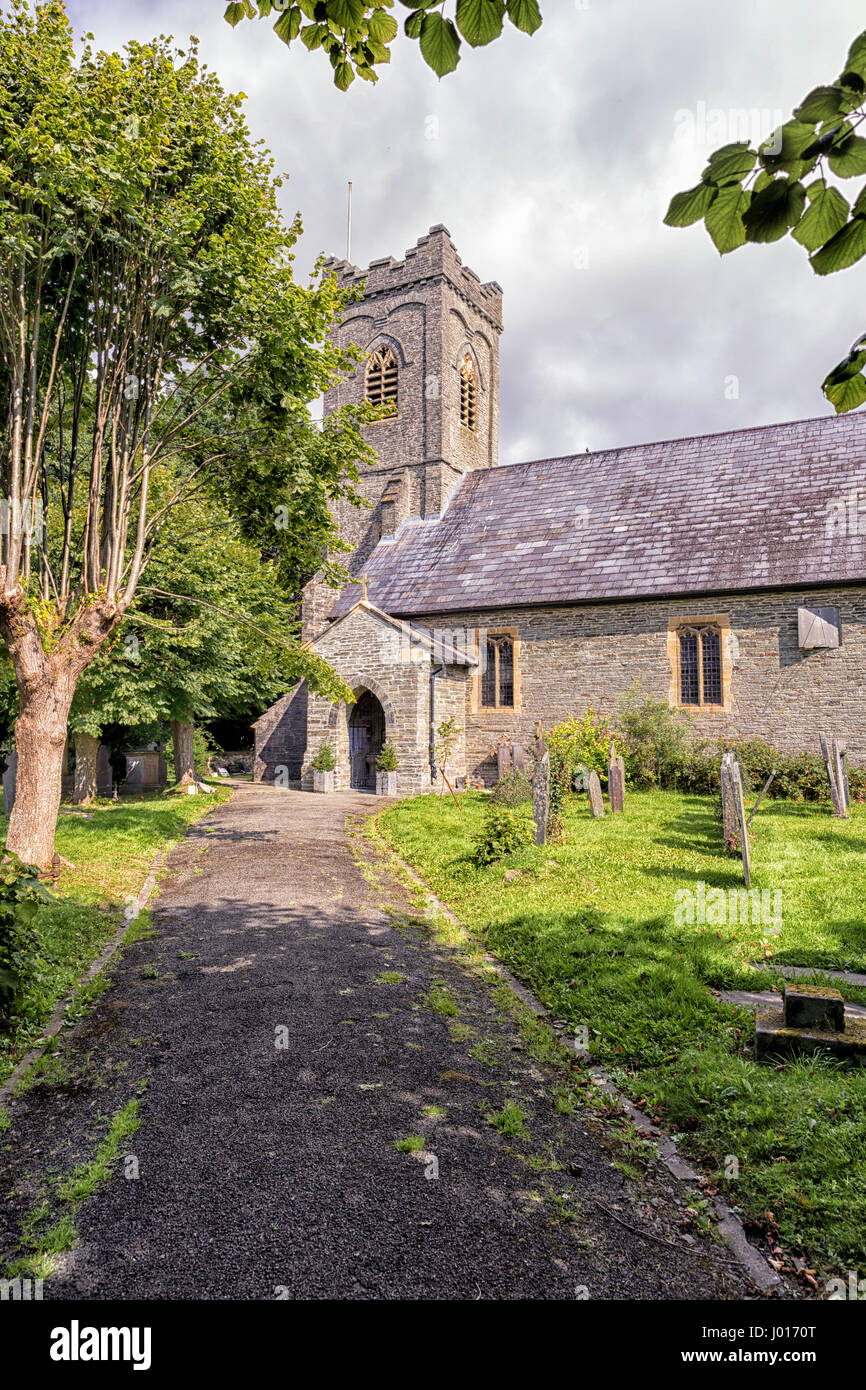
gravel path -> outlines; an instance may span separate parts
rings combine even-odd
[[[78,1211],[79,1243],[45,1285],[45,1298],[582,1298],[657,1299],[754,1297],[756,1292],[725,1250],[702,1237],[683,1209],[683,1194],[660,1164],[651,1162],[641,1183],[613,1166],[622,1152],[597,1118],[558,1113],[551,1101],[569,1066],[534,1049],[490,986],[409,917],[408,903],[374,865],[359,863],[343,828],[347,816],[368,814],[377,804],[362,795],[315,796],[249,787],[194,827],[174,855],[154,913],[155,934],[125,951],[108,990],[65,1045],[59,1072],[18,1099],[3,1153],[3,1190],[15,1189],[0,1236],[7,1257],[14,1247],[17,1228],[55,1176],[93,1152],[107,1121],[144,1083],[140,1130],[126,1141],[140,1176],[128,1178],[122,1163]],[[485,1118],[510,1103],[523,1108],[530,1139],[501,1134]],[[398,1152],[396,1139],[423,1136],[423,1153]]]

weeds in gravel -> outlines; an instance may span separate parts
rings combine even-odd
[[[394,1147],[398,1152],[405,1153],[423,1151],[425,1146],[425,1140],[423,1136],[417,1135],[411,1135],[395,1141]]]
[[[98,1186],[109,1179],[127,1138],[140,1127],[139,1100],[132,1099],[110,1119],[105,1136],[91,1159],[77,1166],[66,1176],[53,1178],[45,1194],[22,1221],[19,1244],[20,1253],[5,1270],[5,1277],[48,1278],[53,1271],[58,1256],[74,1247],[77,1241],[76,1216],[81,1204],[94,1193]],[[56,1217],[52,1225],[47,1224],[53,1213]],[[146,1085],[146,1081],[138,1087],[140,1095]]]
[[[510,1101],[499,1112],[488,1112],[486,1116],[488,1123],[506,1137],[518,1138],[522,1140],[529,1140],[531,1136],[527,1125],[525,1113],[519,1104]]]

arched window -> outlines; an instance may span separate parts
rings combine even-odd
[[[681,705],[722,705],[722,685],[721,642],[719,629],[714,626],[700,627],[684,627],[679,629],[680,701]]]
[[[384,346],[372,352],[367,361],[365,379],[365,399],[372,404],[377,405],[392,403],[396,405],[398,397],[398,368],[397,361],[390,347]]]
[[[460,416],[461,424],[474,431],[477,425],[477,382],[474,365],[471,355],[467,352],[463,356],[460,366]]]
[[[481,677],[481,705],[487,707],[505,707],[514,706],[515,701],[514,660],[514,641],[509,635],[493,635],[487,637],[484,668]]]

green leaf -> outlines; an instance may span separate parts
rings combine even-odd
[[[233,28],[246,17],[246,7],[242,0],[237,0],[237,2],[228,4],[224,13],[224,18]]]
[[[717,184],[728,181],[739,181],[753,169],[757,156],[750,148],[747,142],[736,142],[719,148],[710,155],[708,164],[702,175],[703,182]]]
[[[845,62],[845,73],[855,73],[862,79],[866,80],[866,30],[853,40]]]
[[[797,120],[792,120],[777,128],[767,140],[763,142],[759,148],[759,154],[762,162],[766,167],[778,168],[791,161],[798,161],[812,156],[807,153],[815,141],[815,123],[808,123]]]
[[[420,46],[422,55],[427,63],[440,78],[455,69],[459,61],[460,38],[452,21],[444,19],[438,12],[429,12],[424,15],[420,31]]]
[[[718,191],[711,185],[701,182],[696,187],[673,196],[664,219],[665,224],[672,227],[683,227],[691,225],[704,217]]]
[[[284,11],[273,25],[274,31],[278,37],[288,44],[296,38],[301,30],[302,16],[300,9],[296,6]]]
[[[542,24],[542,17],[537,0],[507,0],[507,11],[510,21],[522,32],[532,35]]]
[[[419,10],[407,16],[404,26],[406,35],[411,38],[419,38],[425,17],[423,11]]]
[[[838,232],[818,251],[810,258],[810,264],[816,273],[822,275],[833,273],[854,264],[866,254],[866,217],[857,216]]]
[[[720,253],[726,254],[744,243],[746,239],[743,215],[748,209],[751,199],[750,193],[741,189],[737,184],[721,188],[704,217],[707,230]]]
[[[334,83],[341,91],[346,91],[353,81],[355,76],[352,66],[349,62],[343,61],[336,65],[334,73]]]
[[[807,191],[811,199],[810,205],[793,231],[792,237],[811,252],[822,246],[844,226],[848,218],[849,206],[844,197],[833,186],[826,186],[818,179],[817,188],[813,195],[814,183]]]
[[[499,37],[502,32],[505,9],[505,0],[457,0],[455,19],[459,31],[469,44],[474,47],[486,45]]]
[[[313,24],[302,28],[300,32],[300,36],[302,43],[306,46],[308,50],[313,51],[322,46],[322,42],[328,32],[325,26]]]
[[[830,372],[823,383],[824,388],[842,383],[861,372],[866,362],[866,350],[861,347],[858,351],[855,347],[850,351],[847,357]]]
[[[368,19],[368,31],[371,38],[382,44],[388,44],[393,40],[398,31],[397,21],[383,10],[373,10]]]
[[[831,169],[837,176],[848,178],[866,173],[866,139],[860,136],[852,134],[844,142],[837,151],[829,155],[828,161]]]
[[[358,26],[363,22],[366,5],[364,0],[327,0],[327,12],[328,20],[336,23],[343,30]]]
[[[837,414],[845,413],[855,409],[866,401],[866,379],[861,374],[853,376],[845,381],[829,385],[825,382],[823,389],[826,397],[833,405]]]
[[[750,207],[744,216],[744,223],[747,239],[755,243],[769,243],[780,239],[785,236],[790,227],[795,226],[803,214],[806,199],[805,190],[800,182],[793,182],[786,178],[780,178],[753,195]]]
[[[814,124],[821,121],[832,120],[848,109],[848,97],[842,86],[820,86],[812,90],[800,105],[794,111],[794,115],[799,122]]]

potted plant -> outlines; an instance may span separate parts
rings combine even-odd
[[[335,776],[334,771],[336,763],[334,751],[330,743],[326,741],[320,745],[319,749],[312,761],[313,777],[313,791],[322,793],[333,792],[335,788]]]
[[[377,761],[376,791],[378,796],[397,796],[397,770],[399,763],[395,747],[391,741],[387,741],[383,746],[378,756]]]

